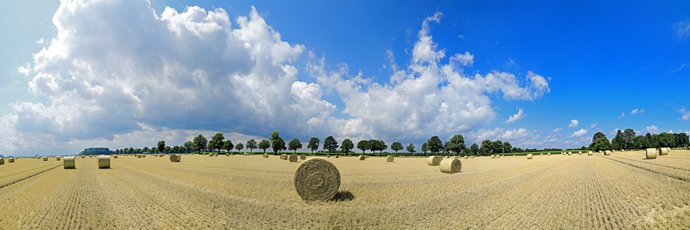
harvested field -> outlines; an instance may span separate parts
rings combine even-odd
[[[340,191],[331,202],[305,201],[297,194],[294,185],[295,171],[299,165],[275,157],[265,158],[261,156],[214,158],[197,155],[183,155],[184,161],[172,163],[169,159],[160,157],[142,158],[123,156],[112,162],[109,170],[98,170],[97,158],[76,158],[76,169],[64,170],[62,162],[18,159],[15,163],[0,166],[0,200],[4,201],[0,214],[0,228],[15,229],[37,228],[42,229],[331,229],[610,229],[681,229],[690,227],[690,150],[674,150],[653,160],[646,160],[644,151],[616,152],[604,158],[603,154],[535,156],[530,160],[520,157],[491,158],[481,157],[462,159],[462,169],[459,173],[447,174],[439,172],[439,168],[428,166],[426,158],[396,157],[395,164],[386,163],[384,156],[362,161],[355,157],[328,158],[339,170],[341,178]]]

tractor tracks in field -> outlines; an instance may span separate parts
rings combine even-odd
[[[21,176],[21,174],[30,174],[27,176],[21,177],[17,179],[12,179],[11,181],[7,182],[0,182],[0,189],[2,189],[14,184],[21,182],[28,179],[39,175],[62,166],[63,165],[57,165],[53,167],[52,167],[33,173],[31,171],[27,171],[14,174],[1,178],[0,179],[4,179],[9,178],[15,176]]]
[[[690,182],[690,177],[675,175],[669,172],[676,170],[684,171],[686,174],[690,173],[690,170],[682,169],[671,166],[657,164],[646,162],[640,161],[641,164],[636,164],[629,161],[636,161],[634,160],[627,159],[615,157],[610,157],[598,156],[600,157],[633,167],[641,169],[650,172],[665,176],[671,178],[687,182]],[[653,165],[655,166],[667,168],[669,170],[664,171],[647,167],[643,164],[647,164],[647,166]]]

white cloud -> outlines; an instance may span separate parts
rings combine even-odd
[[[568,126],[568,128],[570,128],[578,126],[579,123],[578,120],[574,119],[572,120],[571,121],[571,122]]]
[[[580,130],[575,132],[570,136],[568,137],[572,138],[583,137],[581,136],[585,135],[588,131],[589,130],[581,129]]]
[[[589,128],[590,129],[592,129],[596,127],[597,125],[596,124],[592,124]]]
[[[613,137],[618,133],[616,132],[620,129],[616,128],[615,129],[611,131],[608,135],[611,139]]]
[[[459,54],[461,53],[456,54],[450,58],[451,63],[459,63],[464,66],[472,65],[474,62],[474,55],[473,55],[466,51],[464,54]]]
[[[551,131],[552,132],[559,132],[563,130],[563,128],[557,128]]]
[[[35,42],[38,44],[44,44],[44,38],[40,38],[40,39]]]
[[[674,30],[675,30],[675,36],[680,40],[690,37],[690,20],[686,20],[688,21],[683,21],[676,24],[671,28]]]
[[[515,122],[523,118],[524,118],[523,111],[522,107],[521,109],[520,107],[518,113],[511,116],[509,118],[506,122],[506,123],[510,124]]]
[[[623,111],[619,117],[618,116],[619,119],[625,116],[625,114]]]
[[[640,114],[645,112],[645,109],[637,110],[639,109],[633,109],[630,113],[631,115],[636,114]]]
[[[679,72],[680,71],[684,68],[687,67],[687,64],[683,63],[681,63],[679,67],[680,68],[674,69],[676,70],[671,70],[671,73]]]
[[[690,118],[690,111],[687,111],[683,108],[678,111],[678,112],[682,114],[681,118],[678,119],[680,120],[689,120]]]
[[[28,76],[30,74],[31,66],[30,68],[30,63],[26,63],[26,66],[19,66],[17,69],[18,72],[25,76]]]
[[[651,125],[640,131],[640,133],[650,133],[654,134],[656,133],[660,133],[660,132],[659,128],[653,125]]]

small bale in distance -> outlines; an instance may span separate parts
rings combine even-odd
[[[341,181],[340,174],[336,166],[332,163],[322,158],[312,158],[301,163],[297,168],[294,179],[294,184],[298,194],[303,200],[308,201],[317,201],[315,200],[326,201],[332,199],[337,194]]]
[[[61,157],[56,157],[56,161],[61,161]]]
[[[170,157],[170,161],[173,162],[180,162],[181,160],[181,156],[177,154],[171,154]]]
[[[10,163],[14,163],[15,159],[16,158],[9,158],[8,161]]]
[[[589,151],[588,154],[588,156],[593,156],[593,152],[591,151]]]
[[[99,169],[103,169],[110,168],[110,158],[111,157],[102,155],[103,156],[98,156],[98,163]]]
[[[0,158],[0,165],[3,165],[5,161],[5,159],[4,158]]]
[[[531,154],[527,154],[527,159],[532,159],[533,157],[533,155]]]
[[[75,157],[74,156],[70,156],[68,157],[64,157],[63,161],[63,165],[64,169],[75,169],[76,167]]]
[[[263,154],[263,158],[267,158],[270,156],[267,154]]]
[[[287,158],[288,158],[286,154],[281,154],[280,156],[280,160],[287,160]]]
[[[427,160],[428,165],[431,166],[438,166],[443,159],[442,157],[438,156],[430,156]]]
[[[289,161],[292,162],[297,162],[298,158],[296,155],[290,155],[289,157]]]
[[[117,155],[113,155],[113,158],[116,159],[119,157]]]
[[[43,161],[48,161],[48,157],[43,157]]]
[[[469,157],[470,156],[465,156],[464,159],[468,159]]]
[[[339,158],[340,155],[336,155],[335,158]]]
[[[391,163],[394,162],[394,157],[392,155],[388,155],[390,156],[387,156],[386,161],[387,162]]]
[[[665,148],[667,147],[663,148],[659,148],[658,153],[658,155],[668,155],[669,151],[669,148]]]
[[[461,161],[458,159],[445,159],[441,161],[439,165],[440,171],[444,173],[453,173],[460,172],[462,165],[461,166]]]
[[[360,155],[359,158],[359,160],[365,160],[366,159],[365,155]]]
[[[302,154],[299,156],[301,160],[306,160],[307,156],[304,154]]]
[[[604,153],[605,156],[607,156],[611,154],[611,151],[607,150],[605,150]]]
[[[656,159],[657,157],[657,150],[654,148],[647,148],[646,151],[646,159]],[[661,149],[660,150],[661,152]]]

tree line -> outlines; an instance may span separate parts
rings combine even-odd
[[[599,132],[595,133],[592,139],[592,143],[586,149],[595,151],[604,150],[633,149],[658,148],[661,147],[669,147],[673,148],[678,147],[687,147],[690,143],[689,136],[685,133],[667,133],[663,132],[658,134],[653,134],[647,133],[644,135],[636,135],[636,132],[632,129],[628,128],[623,131],[618,130],[615,137],[610,141],[603,133]],[[584,145],[582,148],[585,149]]]

